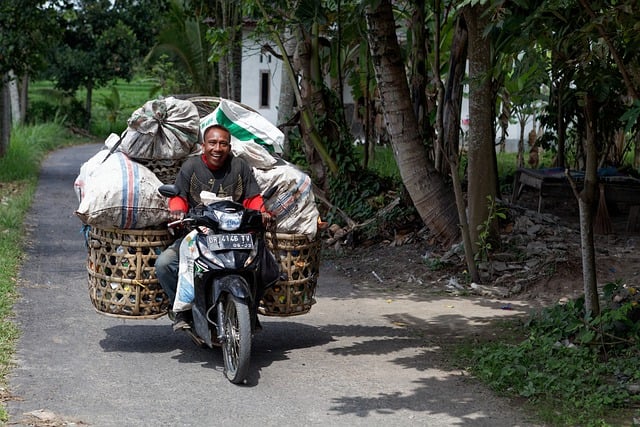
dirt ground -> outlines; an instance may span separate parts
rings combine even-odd
[[[376,243],[366,242],[355,247],[338,250],[328,250],[327,256],[332,258],[337,268],[354,282],[359,288],[390,293],[413,293],[423,295],[431,293],[476,293],[477,289],[472,289],[465,273],[466,267],[463,260],[443,265],[432,262],[445,254],[445,250],[430,245],[428,232],[424,230],[411,233],[400,246],[388,240]],[[491,288],[499,283],[502,290],[507,290],[503,297],[529,301],[532,306],[546,306],[568,298],[574,298],[583,294],[583,283],[577,203],[573,200],[553,200],[546,202],[544,212],[550,219],[547,227],[566,227],[567,232],[561,237],[568,248],[561,255],[549,254],[552,260],[541,267],[512,272],[513,277],[527,276],[526,286],[512,286],[515,279],[497,274],[482,282],[483,287]],[[610,207],[608,211],[613,230],[612,234],[595,236],[597,278],[599,286],[618,279],[630,285],[638,282],[640,271],[640,255],[637,250],[640,240],[640,233],[627,231],[628,208]],[[534,195],[528,194],[519,200],[511,220],[515,220],[515,215],[536,216],[536,201]],[[502,227],[501,240],[513,240],[517,231],[508,223]]]

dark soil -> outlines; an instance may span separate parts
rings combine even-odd
[[[325,258],[331,259],[336,268],[351,280],[355,287],[363,290],[393,294],[416,294],[424,297],[434,293],[473,293],[466,272],[466,266],[463,261],[452,264],[442,264],[437,261],[450,248],[440,248],[432,246],[428,230],[413,230],[405,236],[401,245],[396,241],[365,242],[354,247],[325,250]],[[543,208],[544,213],[552,214],[556,223],[573,230],[567,243],[575,246],[576,250],[568,251],[563,257],[559,257],[551,264],[529,272],[528,284],[515,292],[508,281],[500,281],[496,276],[484,281],[481,285],[491,287],[497,283],[511,290],[504,298],[530,301],[533,306],[546,306],[565,299],[578,297],[584,292],[577,203],[573,200],[547,200]],[[627,231],[628,208],[609,207],[610,218],[613,229],[613,234],[595,236],[597,278],[599,286],[618,279],[626,283],[637,283],[640,270],[640,256],[636,247],[640,242],[640,233]],[[535,215],[537,208],[537,198],[532,194],[525,193],[511,212],[522,215]],[[509,224],[503,224],[502,241],[514,236]]]

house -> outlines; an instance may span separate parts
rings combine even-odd
[[[243,33],[242,53],[241,94],[240,102],[253,108],[275,125],[277,125],[278,109],[283,65],[282,61],[268,52],[262,52],[261,45],[250,37],[246,29]]]
[[[278,108],[281,83],[283,78],[287,78],[283,73],[283,62],[271,53],[263,50],[262,45],[271,41],[255,41],[252,36],[251,25],[248,25],[243,32],[242,57],[241,103],[253,108],[275,125],[278,126]],[[357,139],[362,136],[362,126],[353,118],[354,102],[350,92],[347,87],[344,96],[347,113],[347,120],[352,119],[351,127],[353,136]],[[516,152],[520,132],[519,125],[511,123],[508,129],[508,136],[506,140],[507,152]],[[469,121],[468,108],[468,97],[464,96],[461,114],[463,119],[461,125],[463,144],[464,136],[468,130]],[[529,133],[533,125],[530,118],[525,129],[525,136]],[[468,87],[464,92],[468,94]]]

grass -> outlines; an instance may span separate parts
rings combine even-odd
[[[23,255],[23,246],[25,239],[24,219],[30,207],[37,183],[41,160],[53,149],[73,144],[86,142],[86,138],[80,138],[72,134],[61,125],[53,123],[13,128],[9,149],[5,157],[0,158],[0,257],[2,264],[0,271],[0,401],[9,396],[6,390],[6,377],[10,369],[19,331],[12,319],[12,308],[17,296],[16,284]],[[4,407],[0,407],[0,422],[7,422],[8,415]]]
[[[636,368],[640,362],[640,351],[637,346],[640,336],[640,323],[630,321],[630,313],[638,317],[637,306],[638,294],[616,282],[605,286],[607,296],[614,294],[620,298],[620,306],[605,305],[600,316],[585,320],[583,299],[573,300],[561,305],[550,306],[533,315],[526,323],[513,323],[496,326],[503,331],[500,341],[475,343],[457,348],[458,362],[499,394],[513,398],[525,399],[527,407],[549,426],[604,426],[635,425],[632,420],[640,415],[640,395],[632,390],[640,385],[640,371]]]
[[[151,80],[144,78],[136,78],[131,83],[120,80],[110,86],[95,89],[92,93],[92,118],[90,126],[90,133],[104,140],[111,133],[121,134],[126,128],[128,119],[135,110],[143,106],[145,102],[150,101],[150,94],[156,84]],[[53,88],[52,83],[48,81],[39,81],[31,84],[30,89],[30,102],[36,101],[53,100],[58,103],[63,102],[64,95]],[[84,106],[86,97],[86,89],[80,89],[75,93],[75,98]]]

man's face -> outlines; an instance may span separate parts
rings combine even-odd
[[[230,139],[229,133],[216,127],[207,129],[204,135],[203,152],[208,165],[213,169],[218,169],[223,166],[231,150]]]

